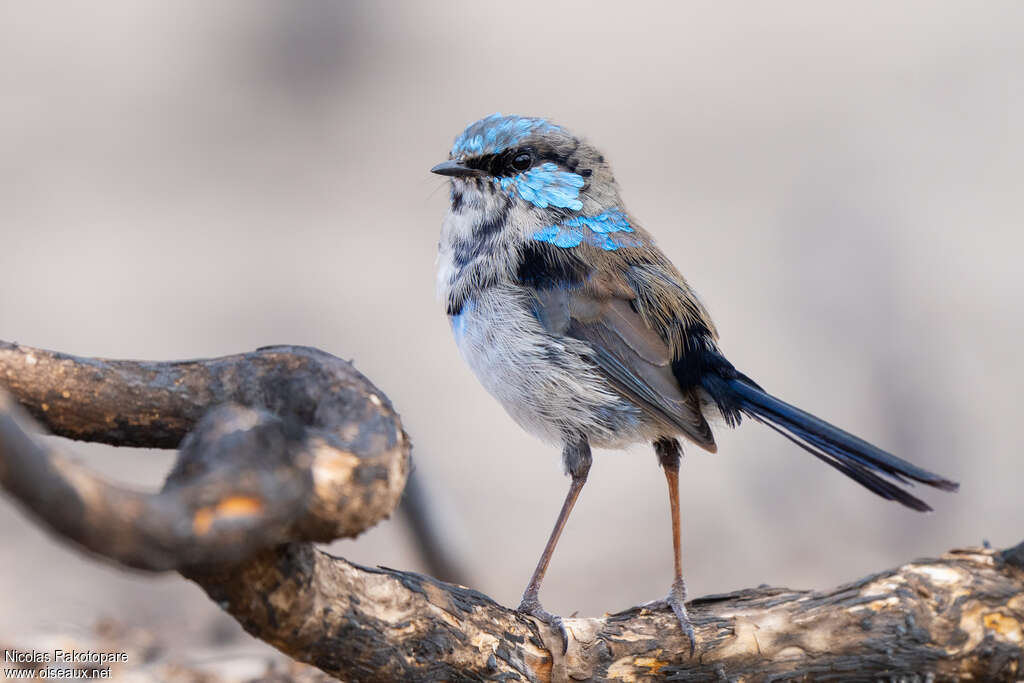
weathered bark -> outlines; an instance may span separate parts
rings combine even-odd
[[[387,569],[368,569],[327,555],[303,544],[275,550],[225,571],[193,578],[252,634],[345,680],[673,680],[677,681],[782,680],[859,681],[930,673],[938,680],[1018,680],[1024,671],[1021,630],[1024,619],[1024,561],[1012,554],[982,549],[954,551],[936,560],[920,560],[823,593],[765,587],[694,600],[687,604],[697,634],[697,655],[690,660],[689,645],[670,612],[638,608],[600,618],[566,618],[570,650],[563,658],[558,637],[542,626],[472,590],[441,583],[424,576]]]
[[[57,448],[39,445],[24,432],[24,422],[8,398],[0,397],[0,483],[33,514],[59,534],[100,555],[137,569],[158,570],[236,561],[258,550],[289,541],[324,541],[355,536],[389,514],[397,504],[406,478],[409,445],[396,415],[383,395],[348,363],[317,350],[299,347],[271,347],[251,353],[210,360],[155,363],[85,359],[0,342],[0,383],[55,434],[119,445],[167,447],[181,445],[180,455],[161,493],[143,494],[111,485],[64,457]]]
[[[763,588],[693,600],[688,606],[697,633],[698,651],[694,658],[671,613],[636,608],[600,618],[567,619],[570,651],[562,657],[559,637],[544,626],[471,590],[407,572],[360,567],[317,550],[311,542],[356,535],[390,512],[404,484],[409,444],[387,399],[347,363],[312,349],[280,347],[220,359],[174,363],[143,363],[84,359],[0,343],[0,384],[56,434],[123,445],[182,446],[178,462],[161,493],[137,494],[108,484],[29,436],[30,422],[0,390],[0,483],[34,515],[60,534],[92,552],[132,567],[154,570],[175,568],[193,580],[250,632],[291,656],[346,680],[869,680],[896,677],[942,680],[1016,680],[1024,675],[1024,544],[1005,552],[983,549],[953,551],[936,560],[921,560],[824,593]]]

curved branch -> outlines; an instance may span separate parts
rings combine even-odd
[[[402,571],[361,567],[316,550],[310,542],[355,535],[391,511],[404,484],[409,445],[387,400],[348,364],[310,348],[280,347],[220,359],[163,364],[83,359],[0,343],[0,383],[57,434],[121,444],[182,446],[178,461],[161,493],[140,495],[109,485],[28,436],[29,421],[0,391],[0,484],[52,529],[92,551],[128,565],[150,569],[179,568],[252,633],[291,656],[346,680],[733,680],[854,680],[929,674],[937,680],[1015,680],[1024,668],[1024,544],[1004,552],[982,549],[954,551],[936,560],[921,560],[824,593],[763,588],[693,600],[689,606],[700,646],[693,659],[672,614],[636,608],[601,618],[567,619],[570,651],[562,657],[559,638],[544,625],[501,606],[478,592]]]
[[[0,391],[0,484],[48,527],[92,552],[133,568],[156,571],[237,561],[256,551],[290,541],[326,541],[356,535],[388,515],[398,502],[405,481],[409,444],[389,403],[352,365],[316,350],[299,347],[270,347],[253,353],[208,360],[161,363],[85,359],[0,342],[0,381],[56,434],[122,445],[151,446],[182,445],[178,460],[161,493],[147,494],[111,485],[70,460],[55,447],[38,444],[27,435],[28,419]],[[81,397],[97,397],[94,404]]]

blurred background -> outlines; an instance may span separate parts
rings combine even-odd
[[[937,512],[924,516],[881,501],[758,424],[720,433],[718,456],[690,449],[682,473],[684,565],[692,597],[763,584],[819,589],[960,545],[1015,545],[1024,535],[1020,344],[1024,328],[1024,133],[1024,5],[1018,2],[742,3],[361,2],[83,2],[2,4],[0,22],[0,338],[82,355],[156,360],[217,356],[277,343],[306,344],[350,359],[394,401],[413,440],[415,464],[444,526],[445,546],[466,569],[471,584],[506,605],[517,604],[568,486],[556,451],[524,434],[478,384],[459,357],[434,288],[434,258],[448,188],[428,172],[466,124],[494,111],[545,116],[596,142],[613,164],[628,206],[700,292],[716,319],[729,359],[772,391],[919,464],[963,482],[958,496],[922,490]],[[45,534],[5,498],[0,500],[0,642],[87,629],[102,617],[156,631],[171,649],[195,658],[198,644],[261,649],[184,578],[130,574],[83,557]],[[600,453],[544,583],[542,602],[555,613],[594,615],[664,596],[671,578],[670,529],[664,479],[648,446]],[[399,518],[330,550],[355,561],[422,571],[408,524]],[[173,454],[68,444],[84,461],[118,481],[156,489]]]

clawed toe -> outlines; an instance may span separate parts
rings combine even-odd
[[[524,599],[517,609],[518,613],[533,617],[546,624],[555,631],[559,633],[562,643],[562,655],[567,654],[568,644],[568,634],[562,618],[560,616],[552,614],[543,609],[538,600],[530,600]]]
[[[681,601],[672,601],[670,598],[669,603],[676,617],[681,629],[688,639],[690,644],[690,657],[694,657],[696,645],[695,633],[685,607]]]
[[[683,582],[674,582],[667,598],[651,601],[640,606],[644,608],[653,611],[669,608],[674,613],[682,631],[687,637],[690,643],[690,656],[693,657],[696,647],[695,633],[692,624],[685,607],[686,591]]]

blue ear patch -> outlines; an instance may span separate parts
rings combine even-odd
[[[594,216],[574,216],[566,219],[557,224],[541,229],[533,234],[533,239],[563,248],[575,247],[585,241],[606,251],[613,251],[621,247],[637,247],[642,245],[631,226],[625,213],[619,209],[613,209]]]
[[[584,178],[578,174],[567,171],[559,170],[557,165],[551,162],[547,162],[515,176],[494,179],[507,194],[514,188],[522,198],[540,208],[546,208],[550,206],[575,210],[580,210],[583,205],[578,198],[580,190],[585,184]]]
[[[552,124],[545,119],[515,116],[504,116],[498,112],[471,124],[456,138],[451,151],[452,157],[473,156],[497,153],[514,146],[532,134],[561,130],[558,126]]]

